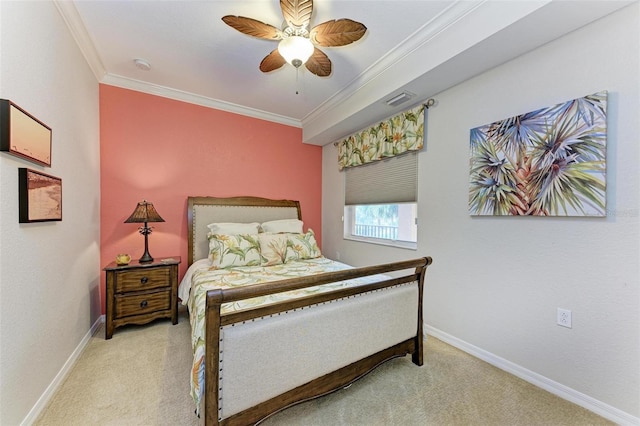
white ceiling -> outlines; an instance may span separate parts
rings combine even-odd
[[[278,0],[202,0],[194,1],[126,0],[54,0],[93,71],[100,82],[229,111],[302,128],[304,143],[324,145],[423,101],[443,90],[627,5],[632,1],[574,0],[494,0],[478,1],[428,0],[315,0],[311,26],[333,19],[348,18],[364,23],[369,30],[361,40],[348,46],[322,49],[334,64],[330,77],[317,77],[301,67],[298,73],[290,64],[266,74],[257,69],[261,60],[277,46],[277,42],[254,38],[232,29],[221,21],[223,15],[247,16],[281,28],[283,20]],[[417,95],[394,109],[383,102],[404,90]],[[132,61],[140,57],[151,64],[150,71],[139,70]]]

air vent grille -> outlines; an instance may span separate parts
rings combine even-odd
[[[389,106],[390,106],[394,107],[403,103],[409,100],[415,96],[417,96],[416,95],[410,92],[404,91],[399,94],[398,94],[387,100],[384,102]]]

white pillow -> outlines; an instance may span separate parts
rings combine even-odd
[[[254,223],[212,223],[208,225],[211,234],[224,235],[253,234],[257,234],[259,232],[260,224],[256,222]]]
[[[263,232],[270,233],[302,233],[303,227],[303,221],[296,219],[285,219],[281,220],[277,220],[265,222],[261,224]]]

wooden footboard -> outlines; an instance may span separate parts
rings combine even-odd
[[[414,363],[420,367],[423,363],[423,293],[424,277],[427,267],[433,260],[429,257],[419,259],[345,270],[225,290],[211,290],[207,292],[206,313],[206,337],[204,407],[200,410],[206,425],[244,425],[253,424],[291,405],[329,393],[345,386],[363,376],[385,361],[410,354]],[[415,336],[301,385],[226,418],[219,418],[219,408],[220,329],[224,326],[362,294],[386,288],[414,282],[418,285],[417,321]],[[409,269],[415,269],[408,274],[365,285],[341,289],[249,310],[221,315],[221,304],[265,295],[378,274]],[[376,331],[376,324],[371,324],[372,330]]]

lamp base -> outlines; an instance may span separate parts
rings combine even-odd
[[[147,227],[147,222],[144,222],[144,226],[140,228],[140,232],[144,235],[145,250],[143,256],[139,259],[139,263],[148,263],[153,261],[154,260],[149,253],[148,246],[148,236],[151,232],[151,228]]]
[[[148,252],[145,252],[141,258],[139,259],[139,263],[146,263],[151,262],[154,260]]]

